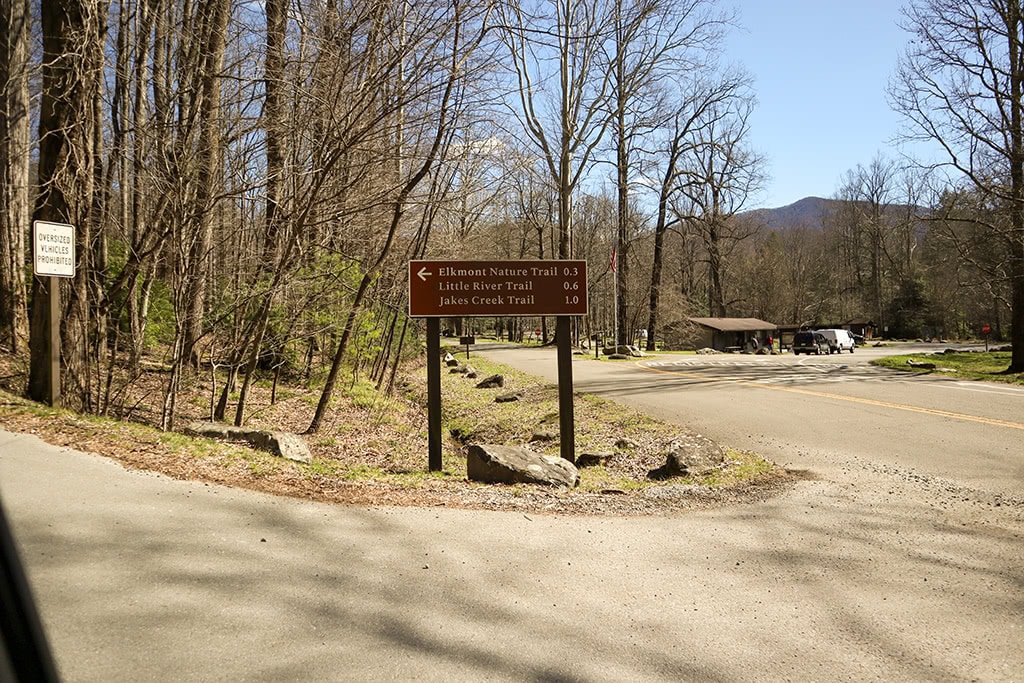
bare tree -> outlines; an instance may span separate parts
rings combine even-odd
[[[630,287],[630,248],[637,221],[630,216],[631,184],[638,180],[643,141],[665,121],[660,106],[663,92],[672,92],[680,73],[696,74],[707,70],[709,58],[718,48],[729,16],[715,11],[713,0],[614,0],[613,18],[614,46],[612,77],[611,128],[614,139],[617,199],[617,237],[616,319],[624,323],[628,320],[627,293]],[[628,343],[627,329],[621,326],[617,333],[617,344]]]
[[[396,80],[388,85],[392,95],[385,107],[392,112],[398,163],[395,170],[397,188],[391,199],[387,226],[375,254],[369,255],[350,306],[321,396],[307,433],[317,433],[328,409],[345,353],[356,329],[356,322],[371,288],[391,254],[414,192],[429,175],[434,164],[444,157],[450,141],[449,133],[460,111],[460,90],[475,52],[486,36],[487,13],[476,8],[463,6],[457,0],[449,7],[438,7],[431,13],[422,8],[418,19],[399,14],[397,25],[392,27],[402,38],[397,44],[399,49],[388,58],[399,67]],[[430,102],[437,107],[416,121],[419,140],[406,142],[405,135],[413,128],[406,116],[408,108]],[[407,63],[416,66],[416,76],[404,72]],[[417,162],[407,169],[404,161],[408,155]],[[416,26],[411,36],[404,33],[406,26]]]
[[[203,333],[203,317],[205,312],[210,263],[209,257],[213,238],[214,206],[222,180],[222,158],[221,87],[223,60],[226,45],[228,20],[230,13],[230,0],[203,0],[197,4],[196,27],[198,33],[196,78],[199,89],[197,151],[198,161],[195,180],[196,193],[184,236],[182,271],[183,278],[182,297],[184,319],[182,323],[181,357],[193,367],[198,367],[198,353],[196,346]]]
[[[271,307],[279,284],[283,279],[297,241],[292,240],[286,254],[281,258],[282,213],[280,207],[285,179],[285,127],[283,93],[285,80],[284,61],[284,44],[287,37],[287,16],[285,0],[268,0],[264,6],[266,25],[266,55],[264,65],[264,128],[266,139],[266,191],[264,217],[265,231],[263,255],[256,270],[259,275],[268,271],[276,273],[270,289],[264,293],[254,322],[255,332],[245,337],[242,348],[248,344],[249,354],[244,380],[239,395],[234,424],[240,427],[243,423],[247,397],[256,369],[269,323]],[[225,385],[217,417],[223,417],[223,409],[232,382],[228,381]]]
[[[543,159],[558,196],[558,258],[566,259],[572,256],[572,206],[573,194],[588,171],[590,162],[608,127],[613,62],[604,51],[612,24],[611,8],[602,0],[541,0],[531,3],[513,1],[501,3],[503,32],[517,83],[515,91],[519,106],[518,115],[525,132]]]
[[[894,107],[909,120],[909,137],[936,141],[945,150],[948,163],[980,192],[1006,208],[1008,221],[993,226],[993,237],[1002,244],[1009,266],[1007,275],[1010,291],[1012,355],[1008,372],[1024,372],[1024,48],[1024,19],[1021,0],[914,0],[904,11],[904,28],[914,35],[889,88]]]
[[[703,243],[708,285],[708,311],[711,316],[724,316],[728,314],[725,275],[729,254],[736,245],[756,233],[756,225],[732,220],[762,187],[765,179],[763,158],[748,146],[749,118],[755,104],[752,95],[736,92],[735,96],[711,108],[710,124],[699,131],[692,146],[692,171],[682,189],[685,203],[680,205],[687,218],[686,224],[699,235]]]
[[[928,273],[928,298],[932,311],[948,334],[962,336],[979,335],[982,324],[990,324],[996,339],[1004,339],[1005,324],[1012,313],[1010,306],[1010,280],[1008,270],[1010,266],[1000,234],[1005,230],[1009,217],[1005,207],[974,189],[951,190],[943,187],[933,205],[927,223],[928,231],[922,245],[924,265]]]
[[[691,172],[691,166],[688,162],[694,142],[700,139],[699,130],[713,124],[729,110],[721,105],[748,86],[748,77],[742,72],[729,72],[716,80],[707,80],[699,74],[681,93],[669,120],[660,128],[667,133],[653,156],[652,166],[657,171],[658,204],[656,217],[648,307],[647,336],[647,350],[655,350],[658,334],[658,319],[661,297],[666,232],[680,222],[680,217],[670,210]]]
[[[6,342],[13,353],[21,353],[27,345],[28,327],[25,273],[25,236],[28,228],[30,211],[29,194],[30,127],[29,70],[29,39],[30,9],[28,0],[0,0],[0,342]]]
[[[885,244],[890,232],[890,223],[895,203],[895,180],[897,169],[892,161],[877,155],[874,160],[866,167],[860,165],[847,172],[842,186],[837,196],[844,201],[842,215],[838,216],[844,237],[843,244],[847,254],[847,259],[854,268],[853,274],[860,286],[860,291],[867,291],[869,311],[878,326],[885,325],[886,286],[889,280],[885,260]],[[862,257],[866,257],[867,263],[862,263]]]

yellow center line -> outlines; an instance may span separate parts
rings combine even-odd
[[[858,397],[847,396],[800,388],[765,384],[748,380],[732,379],[727,381],[757,388],[801,394],[894,409],[991,425],[1024,430],[1024,424],[996,419],[953,412],[948,411]],[[708,376],[695,373],[666,370],[659,368],[638,365],[646,370],[694,379],[707,380]]]

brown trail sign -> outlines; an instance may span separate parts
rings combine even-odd
[[[409,312],[411,317],[490,317],[586,315],[588,310],[586,261],[578,260],[486,261],[419,261],[409,261]]]
[[[409,316],[427,318],[428,424],[429,470],[442,470],[441,443],[440,334],[440,317],[494,317],[557,316],[556,329],[559,387],[560,446],[562,457],[574,463],[574,429],[572,391],[570,316],[587,315],[588,309],[586,260],[438,261],[416,260],[409,262]]]

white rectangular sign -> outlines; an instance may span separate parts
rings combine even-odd
[[[63,277],[74,277],[76,260],[75,245],[75,228],[71,225],[41,221],[34,221],[33,226],[33,264],[34,274],[38,276]]]

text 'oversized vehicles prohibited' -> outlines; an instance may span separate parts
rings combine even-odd
[[[435,261],[417,260],[409,262],[409,313],[411,317],[565,316],[586,315],[588,311],[586,260],[482,261]]]

